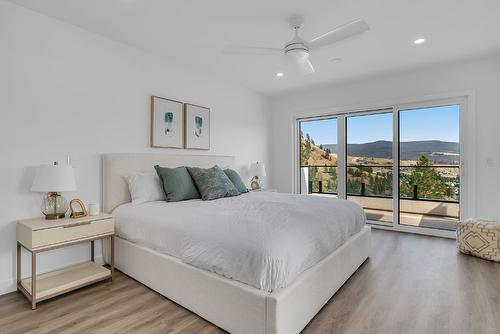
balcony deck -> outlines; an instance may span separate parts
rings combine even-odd
[[[456,231],[456,225],[458,222],[458,218],[442,216],[430,215],[411,213],[402,212],[400,215],[400,224],[404,225],[438,229]],[[392,222],[393,216],[392,211],[377,210],[371,209],[364,209],[368,220],[379,221]]]
[[[400,205],[402,210],[399,220],[400,224],[404,225],[455,231],[456,225],[459,221],[458,216],[459,207],[458,203],[453,202],[432,200],[433,201],[421,200],[402,199]],[[354,201],[364,208],[368,220],[384,222],[389,223],[393,223],[392,199],[366,196],[355,196],[349,195],[348,199]],[[311,195],[320,196],[336,197],[336,194],[318,193],[311,193]]]

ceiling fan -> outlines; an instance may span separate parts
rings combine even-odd
[[[301,74],[310,74],[315,72],[314,68],[309,58],[310,51],[323,47],[362,33],[370,29],[367,23],[363,20],[359,19],[337,27],[308,41],[303,40],[299,36],[299,30],[303,23],[303,17],[295,17],[290,20],[290,26],[294,29],[295,33],[294,38],[285,44],[283,48],[254,47],[234,45],[229,45],[224,48],[224,53],[233,54],[262,55],[284,55],[291,60]]]

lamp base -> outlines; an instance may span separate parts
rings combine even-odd
[[[41,206],[41,210],[44,215],[46,220],[55,220],[65,218],[65,215],[68,210],[68,205],[66,199],[58,193],[54,192],[50,192],[45,196]]]
[[[48,220],[55,220],[65,218],[65,214],[45,214],[45,219]]]

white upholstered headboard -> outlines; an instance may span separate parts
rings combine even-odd
[[[231,156],[197,155],[183,155],[148,153],[115,153],[113,154],[104,154],[102,158],[102,205],[104,212],[109,213],[118,206],[131,201],[130,194],[124,176],[139,172],[154,171],[153,167],[157,164],[164,167],[190,166],[206,168],[211,167],[217,164],[222,168],[229,166],[234,167],[235,158]]]

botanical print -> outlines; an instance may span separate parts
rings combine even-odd
[[[210,149],[210,109],[205,107],[198,106],[190,104],[185,104],[185,108],[186,126],[185,130],[186,132],[186,148],[191,149],[203,149],[207,150]]]
[[[195,127],[196,125],[195,131],[195,135],[196,137],[200,137],[202,133],[203,119],[201,116],[196,116],[195,119]]]
[[[184,132],[184,115],[182,102],[167,99],[153,96],[151,100],[151,147],[183,148]]]
[[[165,135],[173,135],[174,133],[174,129],[172,128],[173,118],[174,117],[172,112],[165,112],[164,119],[164,120],[166,124],[165,129]]]

